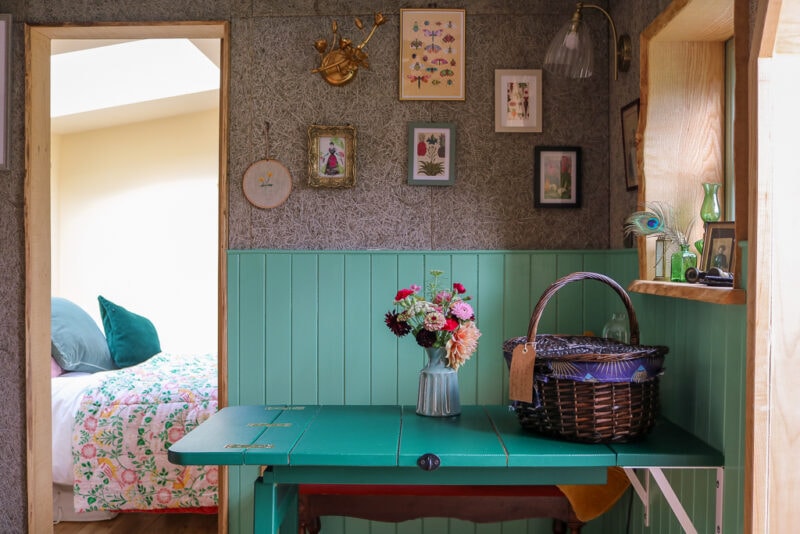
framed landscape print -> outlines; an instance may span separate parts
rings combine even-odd
[[[400,37],[399,100],[465,100],[465,9],[400,9]]]
[[[346,188],[355,186],[355,165],[356,143],[355,128],[351,126],[329,126],[311,125],[308,130],[308,159],[309,185],[313,187]]]
[[[539,207],[579,207],[581,202],[581,176],[582,168],[580,147],[546,147],[536,146],[535,150],[534,167],[534,206]]]
[[[495,132],[542,132],[542,70],[495,70]]]
[[[453,185],[455,178],[455,125],[450,123],[435,123],[413,122],[408,125],[408,183],[414,185]]]

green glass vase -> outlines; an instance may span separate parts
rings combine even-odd
[[[686,282],[685,273],[688,268],[697,266],[697,255],[689,250],[689,244],[681,244],[678,251],[672,254],[671,259],[671,282]]]
[[[704,190],[704,197],[702,202],[700,214],[701,218],[704,222],[714,222],[719,220],[721,215],[721,210],[718,198],[718,191],[720,184],[716,183],[701,183]]]

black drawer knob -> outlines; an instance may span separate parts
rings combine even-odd
[[[440,458],[436,455],[432,453],[426,453],[419,457],[417,461],[417,465],[424,471],[433,471],[439,468],[441,464]]]

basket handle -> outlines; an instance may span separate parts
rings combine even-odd
[[[612,288],[619,296],[622,300],[627,310],[630,328],[630,345],[639,345],[639,325],[630,298],[623,288],[614,280],[602,274],[591,272],[575,272],[557,280],[547,288],[540,298],[533,312],[531,317],[527,336],[529,341],[535,340],[535,337],[539,322],[545,307],[553,295],[560,289],[569,283],[584,280],[597,280],[606,284]]]

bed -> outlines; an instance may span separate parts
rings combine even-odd
[[[138,358],[111,357],[111,362],[97,362],[84,355],[72,359],[64,357],[64,344],[59,344],[64,325],[57,324],[64,314],[53,305],[52,431],[53,441],[54,521],[91,521],[109,518],[122,511],[201,512],[216,513],[218,494],[218,468],[214,466],[178,466],[167,461],[167,448],[217,411],[217,359],[215,354],[176,354],[161,351],[157,343],[144,348],[135,343],[129,354],[141,354]],[[86,344],[86,332],[97,338],[90,325],[84,324],[83,335],[74,336],[77,329],[75,319],[67,321],[70,335]],[[113,355],[120,332],[109,328],[104,317],[106,334],[103,338]],[[72,303],[58,302],[59,306],[78,316]],[[64,370],[62,362],[73,369]],[[143,333],[134,329],[137,337]]]

